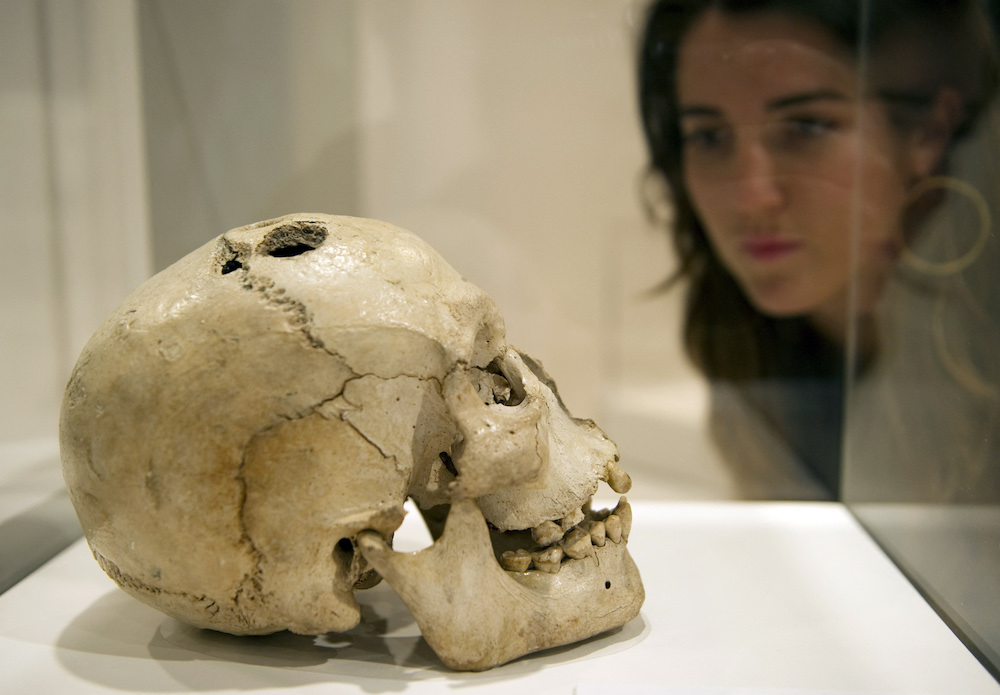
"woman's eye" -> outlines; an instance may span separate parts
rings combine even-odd
[[[791,134],[809,138],[822,136],[836,130],[836,123],[829,119],[813,117],[801,117],[789,120],[787,125]]]
[[[830,119],[810,116],[804,116],[786,119],[775,124],[775,131],[772,136],[771,144],[778,151],[789,153],[800,151],[804,148],[809,149],[825,141],[827,137],[836,133],[839,129],[838,123]]]
[[[725,129],[720,127],[703,127],[693,129],[683,132],[682,139],[685,146],[708,151],[722,148],[727,143],[727,133]]]

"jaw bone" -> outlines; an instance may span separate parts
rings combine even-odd
[[[452,503],[443,534],[429,547],[414,553],[395,552],[382,536],[372,530],[359,533],[357,545],[370,565],[376,569],[409,608],[428,643],[448,667],[458,670],[483,670],[536,651],[575,642],[619,626],[637,615],[645,596],[637,568],[627,552],[625,543],[606,543],[579,559],[566,561],[558,575],[543,571],[506,571],[497,562],[483,514],[473,500],[465,499]],[[618,509],[624,511],[627,507],[624,497]]]

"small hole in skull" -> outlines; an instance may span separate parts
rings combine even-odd
[[[605,584],[605,589],[610,589],[611,587],[611,583],[610,581],[606,581]]]
[[[223,275],[231,273],[239,269],[243,268],[243,264],[238,260],[236,258],[232,258],[225,263],[222,267],[221,272]]]
[[[274,257],[280,257],[284,258],[297,256],[315,249],[315,247],[307,244],[294,244],[289,246],[279,247],[268,254]]]
[[[316,249],[324,242],[327,236],[327,230],[318,224],[300,223],[282,225],[272,230],[264,239],[257,248],[257,253],[274,257],[283,258],[295,257]]]

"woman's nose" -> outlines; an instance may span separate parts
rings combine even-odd
[[[735,202],[740,212],[748,214],[766,213],[781,207],[784,197],[783,188],[776,170],[774,158],[763,142],[753,142],[746,145],[738,155],[735,176]]]

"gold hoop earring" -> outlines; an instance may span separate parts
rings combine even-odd
[[[946,276],[958,273],[972,265],[978,259],[990,237],[991,215],[988,203],[980,192],[973,186],[957,178],[944,176],[934,176],[921,180],[910,190],[910,196],[915,199],[935,188],[943,188],[966,196],[974,204],[979,220],[979,234],[973,246],[966,252],[957,258],[947,261],[935,262],[919,257],[904,244],[902,254],[903,261],[916,270],[935,276]]]
[[[669,185],[662,172],[651,167],[639,178],[640,199],[645,209],[649,221],[656,225],[668,228],[674,223],[674,207],[672,202],[673,196]]]

